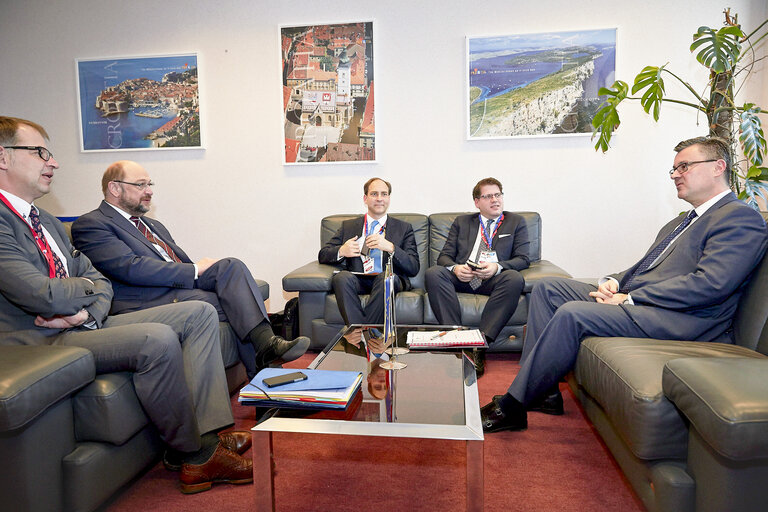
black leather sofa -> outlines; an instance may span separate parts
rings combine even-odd
[[[287,274],[283,279],[283,289],[290,292],[298,292],[299,308],[300,334],[311,337],[313,349],[322,349],[344,325],[330,283],[337,266],[321,264],[315,260]],[[410,279],[414,289],[398,293],[395,303],[397,323],[403,325],[437,324],[424,289],[424,275],[427,268],[435,263],[448,235],[453,219],[468,212],[450,212],[429,215],[408,213],[394,213],[389,215],[408,222],[413,226],[419,254],[421,267],[416,277]],[[510,351],[522,350],[522,335],[528,312],[528,296],[534,283],[545,277],[571,277],[563,269],[541,258],[542,222],[537,212],[514,212],[523,216],[527,225],[530,242],[529,256],[531,266],[522,273],[527,282],[516,311],[489,350]],[[458,294],[462,310],[462,325],[477,327],[488,297],[472,294]],[[358,216],[349,213],[324,217],[320,224],[320,246],[324,245],[341,226],[342,221]],[[363,295],[360,299],[365,303],[367,296]]]
[[[740,302],[734,325],[735,344],[625,338],[587,338],[582,343],[574,371],[569,380],[585,411],[649,512],[754,512],[768,510],[768,255],[757,268]]]
[[[19,512],[84,512],[94,510],[145,468],[158,460],[162,446],[156,431],[147,418],[134,391],[131,372],[96,375],[92,354],[87,349],[56,346],[5,346],[0,343],[0,510]],[[240,343],[229,324],[223,321],[220,325],[222,354],[230,393],[246,381],[245,369],[240,361]],[[269,285],[257,280],[263,296],[269,298]]]

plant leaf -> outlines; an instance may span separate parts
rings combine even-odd
[[[722,73],[733,69],[740,56],[741,45],[739,41],[745,35],[739,26],[729,26],[723,27],[716,31],[706,26],[701,26],[693,36],[694,40],[690,47],[691,53],[699,49],[696,58],[700,63],[716,73]]]
[[[740,115],[739,134],[739,140],[743,147],[745,155],[754,166],[760,166],[763,162],[763,156],[766,150],[766,142],[758,114],[762,112],[760,108],[751,103],[747,103],[742,107],[742,111]]]
[[[641,90],[646,89],[640,101],[643,108],[646,113],[650,113],[653,108],[653,117],[656,122],[659,118],[661,105],[665,90],[664,82],[661,74],[665,66],[658,67],[652,66],[646,66],[635,78],[631,92],[634,94]]]
[[[594,128],[592,136],[592,141],[599,132],[599,136],[594,149],[604,152],[608,150],[613,131],[619,127],[620,123],[617,107],[627,96],[629,88],[628,84],[620,80],[613,83],[612,88],[600,88],[599,93],[602,96],[606,96],[606,100],[602,103],[592,119],[592,124]]]
[[[746,181],[753,182],[762,182],[768,180],[768,168],[764,167],[760,167],[756,165],[752,165],[748,170],[746,177]]]
[[[754,182],[747,180],[745,183],[745,190],[738,197],[743,200],[755,210],[759,210],[759,205],[756,196],[762,197],[763,201],[768,202],[768,186],[760,182]]]

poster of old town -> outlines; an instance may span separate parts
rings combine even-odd
[[[80,59],[76,61],[80,125],[81,151],[137,150],[189,148],[201,148],[201,133],[197,54],[110,58],[90,60]]]
[[[615,61],[616,29],[591,30],[467,38],[468,119],[467,136],[469,140],[529,136],[548,136],[592,134],[591,120],[602,100],[598,95],[600,87],[608,87],[615,81]]]
[[[298,164],[336,162],[375,162],[373,22],[351,23],[280,27],[282,68],[285,158],[285,164]]]

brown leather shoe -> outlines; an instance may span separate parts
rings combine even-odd
[[[221,442],[221,444],[224,448],[241,455],[251,447],[252,442],[252,438],[250,433],[246,431],[228,431],[230,432],[219,433],[218,436]]]
[[[228,450],[220,443],[209,460],[202,464],[196,465],[184,463],[181,468],[180,479],[181,492],[187,494],[202,492],[210,489],[213,483],[247,484],[253,482],[252,461]]]

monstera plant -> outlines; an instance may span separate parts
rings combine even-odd
[[[601,88],[598,94],[607,96],[593,118],[593,139],[598,138],[594,149],[607,151],[613,132],[621,125],[617,106],[626,100],[635,100],[658,122],[663,103],[674,103],[696,109],[707,118],[710,135],[729,140],[734,164],[729,177],[732,190],[743,200],[758,209],[757,197],[768,202],[768,168],[763,165],[766,149],[766,142],[759,114],[768,112],[751,102],[736,104],[735,97],[759,60],[755,50],[768,42],[768,20],[764,21],[754,30],[747,35],[738,23],[737,15],[730,15],[730,9],[725,9],[725,25],[717,30],[702,25],[694,35],[689,51],[696,52],[696,60],[710,71],[708,80],[702,89],[696,87],[667,68],[667,64],[659,67],[647,65],[635,78],[631,90],[628,83],[618,80],[609,88]],[[689,95],[682,99],[665,97],[665,79],[673,79],[682,84]]]

